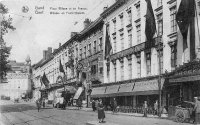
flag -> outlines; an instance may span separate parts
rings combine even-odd
[[[109,56],[112,49],[110,38],[109,34],[108,33],[108,26],[106,26],[106,34],[105,47],[105,59]]]
[[[155,34],[156,30],[156,26],[155,19],[152,7],[151,2],[150,0],[146,0],[147,4],[146,17],[145,32],[145,33],[147,40],[146,46],[147,48],[151,48],[153,44],[152,41],[153,43],[153,37]]]
[[[49,85],[49,81],[46,76],[45,71],[41,79],[40,80],[41,84],[42,83],[47,87]]]
[[[60,72],[61,72],[65,74],[64,69],[61,63],[61,59],[60,62],[59,68]]]
[[[181,2],[176,16],[176,20],[181,33],[183,37],[183,52],[187,47],[187,39],[188,29],[191,22],[195,15],[195,1],[193,0],[181,0]]]

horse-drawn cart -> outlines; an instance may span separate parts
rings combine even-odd
[[[194,107],[194,103],[192,102],[185,101],[180,105],[176,106],[175,117],[177,122],[190,122],[190,120],[194,120],[194,113],[193,111]]]

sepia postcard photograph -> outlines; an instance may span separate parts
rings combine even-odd
[[[200,125],[200,0],[0,0],[0,125],[114,125]]]

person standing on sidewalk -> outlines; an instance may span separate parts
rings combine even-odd
[[[195,124],[200,124],[200,102],[197,97],[193,98],[195,99],[195,104],[194,108],[195,114]]]
[[[93,99],[92,102],[92,108],[94,112],[96,109],[95,105],[95,101]]]
[[[147,117],[147,110],[148,106],[147,105],[147,101],[144,101],[143,108],[144,116],[142,117]]]
[[[154,115],[157,115],[158,113],[158,101],[156,99],[156,102],[154,104]]]
[[[117,102],[115,98],[114,97],[112,106],[113,108],[113,115],[116,111],[117,107]]]
[[[104,106],[102,102],[102,99],[99,99],[98,108],[98,115],[99,123],[104,123],[105,122],[104,119],[105,117]]]

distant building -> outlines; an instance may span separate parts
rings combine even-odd
[[[7,83],[1,84],[0,85],[0,95],[3,96],[11,97],[9,98],[12,99],[20,98],[18,99],[27,98],[31,98],[32,96],[32,89],[31,72],[31,61],[29,55],[26,60],[27,61],[23,63],[21,62],[17,62],[13,60],[10,60],[8,64],[10,65],[11,69],[7,74]]]

